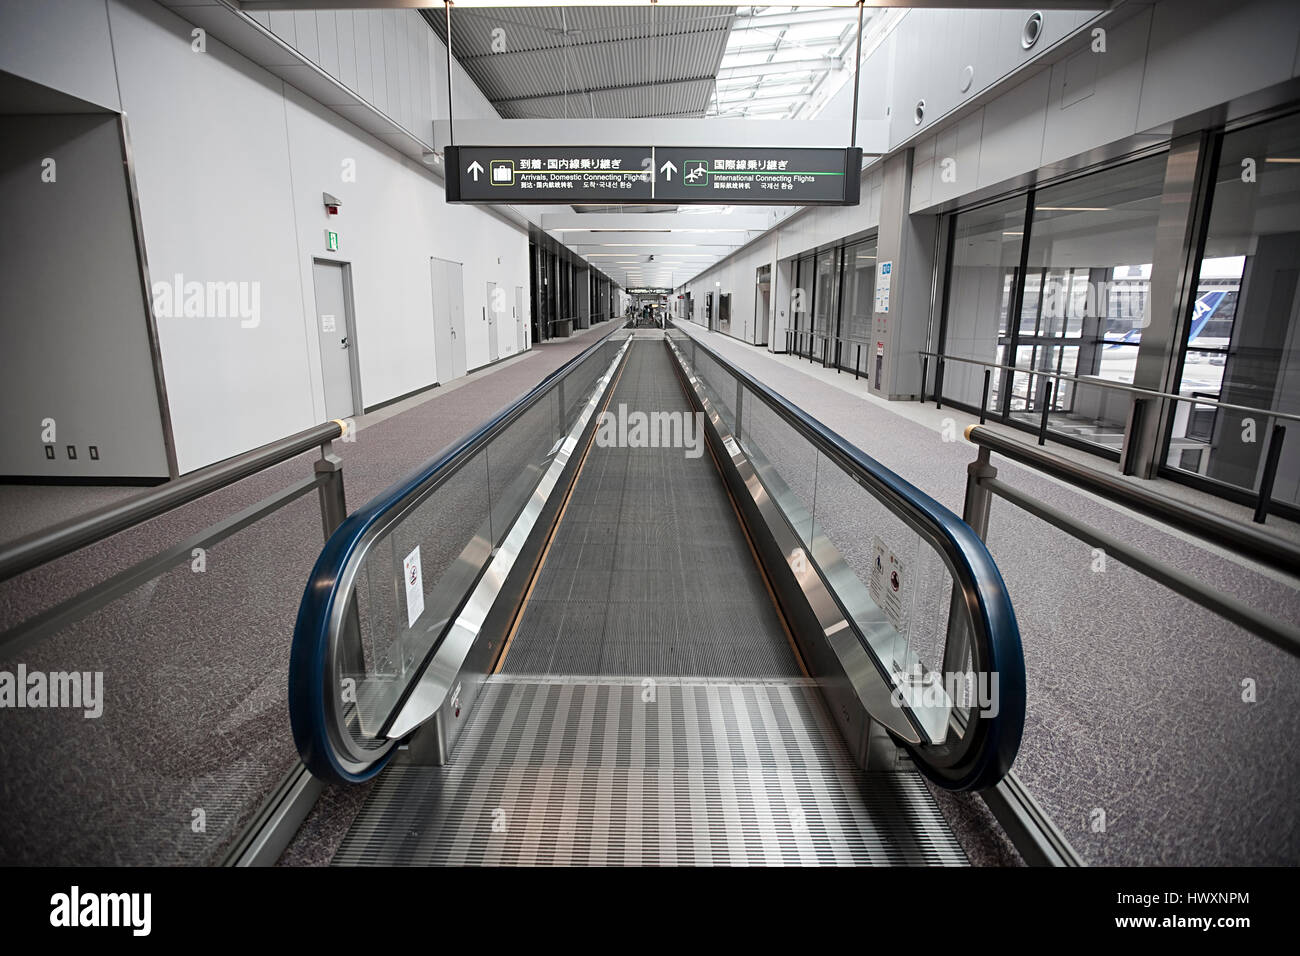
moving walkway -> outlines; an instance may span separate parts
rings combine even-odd
[[[290,713],[299,755],[317,779],[372,786],[333,861],[342,864],[961,864],[967,857],[936,803],[935,790],[1001,791],[1019,745],[1025,706],[1024,666],[1015,616],[1003,582],[983,542],[951,512],[682,331],[620,331],[584,352],[489,422],[343,521],[322,550],[301,603],[290,662]]]

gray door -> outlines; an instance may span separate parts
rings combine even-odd
[[[439,383],[445,383],[464,375],[467,369],[465,338],[464,306],[462,264],[433,257],[431,261],[431,270],[435,340],[435,359]]]
[[[354,362],[355,346],[344,264],[315,260],[313,264],[317,332],[319,339],[321,372],[327,419],[346,419],[358,411],[354,381],[355,373]]]
[[[770,319],[770,267],[764,266],[756,271],[755,320],[754,337],[751,341],[755,344],[767,344],[768,332],[768,327]]]
[[[499,357],[498,329],[500,325],[501,311],[497,294],[497,283],[488,281],[486,293],[486,304],[483,310],[483,317],[487,324],[487,335],[490,361],[496,361]]]
[[[524,288],[520,286],[515,286],[515,304],[514,309],[517,331],[517,348],[521,352],[527,349],[527,338],[528,318],[526,312],[524,297]]]

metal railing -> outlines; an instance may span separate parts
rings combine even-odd
[[[971,663],[970,671],[987,683],[1000,679],[1000,711],[992,716],[970,707],[969,724],[951,729],[945,742],[932,745],[927,735],[936,733],[928,713],[911,718],[926,726],[920,739],[907,745],[926,774],[948,789],[982,789],[994,786],[1007,774],[1019,745],[1024,713],[1024,664],[1014,612],[1000,574],[984,546],[959,519],[942,505],[691,335],[675,330],[669,332],[691,372],[716,395],[715,412],[753,464],[769,498],[777,502],[807,561],[827,583],[828,590],[884,681],[907,701],[907,692],[897,682],[915,669],[926,679],[948,684]],[[843,561],[840,550],[857,542],[865,532],[858,524],[875,507],[881,507],[896,535],[915,534],[935,563],[936,601],[946,585],[952,587],[944,661],[922,662],[913,644],[920,636],[879,618],[881,597],[869,596],[861,574]],[[782,474],[783,469],[804,467],[815,475],[812,493],[795,494],[789,489],[807,481],[807,473]],[[853,488],[867,492],[853,509],[844,510]],[[766,459],[779,453],[774,444],[785,446],[783,466]],[[945,716],[936,736],[942,741],[950,718]],[[756,437],[757,420],[767,431],[767,438]],[[872,716],[889,726],[889,716],[876,713]]]
[[[1152,513],[1207,540],[1228,547],[1241,556],[1264,563],[1295,576],[1300,570],[1300,548],[1247,526],[1201,512],[1110,477],[1093,472],[974,424],[967,429],[966,438],[980,448],[976,461],[969,466],[963,518],[982,539],[987,539],[992,500],[995,494],[1109,556],[1292,655],[1300,657],[1300,628],[1269,616],[1243,600],[1220,591],[1112,535],[1101,532],[997,478],[997,469],[990,463],[993,451],[1087,490],[1104,493],[1108,499],[1142,514]]]
[[[899,504],[900,498],[911,505],[922,501],[925,518],[912,513],[910,521],[936,521],[947,530],[961,528],[960,540],[974,542],[975,535],[942,506],[730,362],[691,335],[678,333],[676,343],[693,367],[698,367],[698,356],[705,357],[735,379],[735,396],[724,397],[730,409],[720,408],[722,420],[738,438],[743,453],[762,459],[761,449],[755,447],[752,420],[760,414],[758,407],[768,410],[812,442],[817,452],[848,473],[861,488]],[[979,790],[979,795],[1006,832],[1026,863],[1034,866],[1083,866],[1081,858],[1013,771],[1007,754],[1002,754],[1004,773],[991,775],[997,784]],[[961,627],[964,599],[962,587],[954,585],[942,665],[943,670],[959,669],[967,641],[984,639]],[[1023,659],[1018,670],[1012,665],[1006,674],[1010,681],[1008,702],[1018,713],[1018,721],[1023,721],[1024,687],[1016,684],[1016,674],[1023,681]],[[790,494],[764,484],[773,480],[771,463],[759,467],[769,476],[757,478],[773,499],[788,499]],[[808,557],[825,557],[826,549],[811,542],[800,552]],[[967,724],[954,715],[954,732],[968,733]],[[918,766],[925,766],[926,754],[924,746],[914,755]],[[999,574],[991,590],[997,594],[1006,594]],[[1004,648],[994,656],[1006,661],[1008,651]],[[990,557],[986,571],[998,575]],[[815,530],[819,523],[814,514],[810,526]],[[730,383],[722,383],[721,390],[730,393]],[[845,500],[842,491],[833,497]],[[745,401],[752,395],[759,403]],[[843,576],[832,576],[842,584]],[[980,586],[990,584],[987,576]]]
[[[930,357],[936,359],[933,396],[937,408],[942,408],[944,367],[947,362],[957,362],[985,368],[978,419],[981,425],[986,425],[992,373],[996,369],[1005,373],[1000,394],[1008,394],[1013,375],[1024,374],[1031,378],[1027,393],[1032,393],[1035,376],[1041,383],[1036,401],[1040,417],[1037,433],[1037,445],[1044,446],[1050,433],[1049,420],[1061,382],[1130,394],[1134,399],[1126,434],[1138,428],[1151,401],[1183,402],[1195,406],[1208,406],[1269,419],[1300,422],[1300,414],[1225,402],[1196,393],[1191,396],[1145,388],[1112,381],[1093,376],[1081,376],[952,355],[920,349],[917,353],[921,363],[920,403],[929,401],[927,388]],[[1274,423],[1264,454],[1264,466],[1255,500],[1253,521],[1264,524],[1272,505],[1272,492],[1286,434],[1285,426]],[[1122,456],[1121,469],[1125,475],[1133,474],[1132,462]]]
[[[43,814],[42,779],[61,775],[62,763],[76,758],[84,789],[61,792],[65,812],[99,815],[116,838],[95,851],[114,855],[87,859],[65,843],[59,827],[31,825],[28,830],[42,833],[44,863],[240,863],[273,861],[284,846],[255,832],[269,818],[297,826],[320,790],[300,780],[301,765],[274,752],[263,752],[235,789],[227,786],[220,771],[181,768],[162,773],[153,765],[167,753],[219,752],[225,713],[197,723],[181,720],[167,707],[169,693],[185,692],[219,700],[238,692],[227,669],[187,673],[198,681],[183,690],[167,677],[179,664],[169,658],[155,659],[148,649],[152,593],[164,588],[174,601],[187,597],[174,573],[200,570],[193,563],[222,542],[280,512],[315,489],[319,499],[320,524],[325,540],[347,514],[342,465],[331,442],[347,435],[348,423],[331,421],[268,444],[119,502],[0,547],[0,582],[17,589],[33,587],[16,579],[222,490],[319,447],[311,474],[134,563],[101,581],[13,624],[0,634],[0,657],[7,661],[42,659],[81,673],[90,661],[110,671],[113,695],[102,719],[86,726],[83,740],[67,739],[68,724],[45,720],[26,728],[23,741],[8,739],[3,749],[30,748],[24,766],[35,779],[9,780],[8,824],[16,827]],[[205,785],[218,788],[208,795],[217,805],[190,842],[180,846],[174,838],[177,821],[155,818],[128,803],[116,803],[107,812],[102,806],[104,781],[153,790],[151,796],[165,800],[202,798]],[[214,585],[201,593],[217,606],[186,608],[193,621],[188,636],[211,625],[216,631],[203,639],[218,642],[237,608],[221,602],[240,598],[225,585]],[[122,779],[123,759],[132,759],[119,742],[136,737],[152,741],[154,756],[148,764],[129,764],[140,779]],[[262,681],[280,659],[271,641],[239,647],[250,654],[265,653],[267,661],[250,660],[249,680]],[[104,747],[104,732],[119,740],[116,747]],[[5,733],[16,733],[17,723],[8,720]]]
[[[289,710],[294,740],[304,764],[317,779],[351,783],[367,780],[386,766],[400,740],[435,715],[455,693],[450,679],[461,673],[502,587],[517,574],[516,561],[527,541],[526,527],[538,518],[537,500],[569,463],[575,443],[569,440],[569,431],[590,418],[590,392],[600,384],[607,357],[624,343],[622,336],[604,336],[493,417],[355,511],[331,535],[309,575],[302,596],[291,649]],[[339,694],[344,685],[355,688],[355,694]]]
[[[837,373],[851,371],[855,379],[869,377],[867,367],[864,363],[864,350],[868,349],[869,343],[841,336],[830,336],[817,330],[786,328],[786,352],[804,358],[828,368],[834,368]],[[850,357],[853,363],[847,364]]]

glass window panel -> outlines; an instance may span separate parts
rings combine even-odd
[[[1152,261],[1167,157],[1158,155],[1091,174],[1036,192],[1016,364],[1052,372],[1131,383],[1147,306]],[[1048,422],[1052,431],[1114,449],[1121,444],[1129,403],[1126,395],[1085,383],[1060,382],[1054,386]],[[1042,416],[1042,376],[1018,375],[1010,407],[1013,417],[1036,428]]]
[[[850,342],[867,343],[871,338],[877,252],[877,241],[875,237],[846,247],[844,252],[843,299],[843,328],[842,337]]]
[[[1020,258],[1026,199],[1019,197],[959,214],[955,217],[952,260],[949,273],[945,336],[941,349],[949,355],[1002,364],[1010,344],[1008,324]],[[966,363],[950,362],[945,366],[943,388],[945,398],[975,407],[980,403],[983,384],[983,368]],[[1002,375],[994,373],[990,382],[990,408],[995,409],[1001,404]]]
[[[1225,134],[1215,179],[1205,245],[1188,332],[1188,346],[1179,378],[1180,394],[1295,414],[1300,412],[1300,343],[1296,343],[1300,308],[1300,115],[1292,115]],[[1284,424],[1292,435],[1300,434],[1296,423],[1189,402],[1179,404],[1172,426],[1167,464],[1251,491],[1258,489],[1273,423]],[[1284,444],[1273,492],[1274,500],[1300,504],[1300,442],[1292,438]]]
[[[819,334],[823,336],[833,335],[837,302],[836,273],[836,251],[832,250],[820,254],[817,258],[816,267],[816,285],[814,297],[815,327]]]

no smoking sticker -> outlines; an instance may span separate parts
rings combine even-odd
[[[873,556],[869,584],[869,592],[874,602],[885,614],[891,624],[901,635],[906,633],[906,625],[904,600],[907,577],[903,562],[878,537],[873,539]]]

